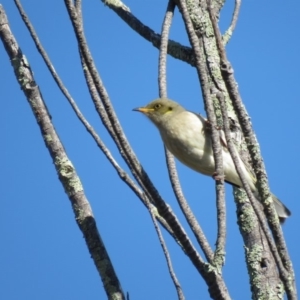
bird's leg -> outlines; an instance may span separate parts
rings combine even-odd
[[[212,125],[209,120],[205,120],[204,129],[206,131],[211,132],[211,129]]]

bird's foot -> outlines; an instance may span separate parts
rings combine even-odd
[[[214,172],[212,176],[213,179],[217,181],[224,181],[225,177],[224,175],[221,175],[216,172]]]
[[[212,125],[210,121],[209,120],[205,120],[205,130],[211,132]],[[214,127],[218,130],[222,130],[223,129],[219,126],[217,125]]]
[[[212,126],[210,122],[211,121],[205,120],[205,129],[211,131],[211,126]]]

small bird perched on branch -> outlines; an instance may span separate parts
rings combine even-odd
[[[212,142],[210,136],[209,123],[205,118],[198,114],[188,111],[179,104],[167,98],[160,98],[151,102],[144,107],[135,108],[134,111],[139,111],[148,117],[158,129],[164,143],[167,148],[177,159],[190,168],[205,175],[213,176],[215,171],[215,166],[212,146]],[[236,171],[234,163],[226,146],[227,144],[225,139],[221,138],[223,161],[223,167],[226,182],[237,187],[243,187],[240,177]],[[239,163],[250,187],[255,196],[258,197],[258,192],[256,186],[256,178],[250,167],[239,157]],[[289,210],[276,196],[272,195],[276,211],[281,222],[292,214]]]

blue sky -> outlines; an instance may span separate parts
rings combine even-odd
[[[0,167],[0,180],[2,184],[0,223],[1,246],[0,267],[0,299],[106,299],[103,287],[74,218],[69,201],[60,183],[29,106],[16,80],[7,55],[1,45],[0,50],[1,79],[0,84],[2,107],[0,111],[0,124],[2,139]],[[227,47],[228,56],[233,66],[243,100],[251,117],[262,151],[272,191],[291,209],[293,214],[283,228],[289,250],[297,276],[300,268],[299,250],[300,204],[297,189],[299,182],[299,101],[300,59],[299,25],[300,3],[294,0],[283,3],[279,1],[243,1],[236,30]],[[118,176],[77,119],[46,69],[27,32],[11,0],[2,0],[11,28],[30,64],[64,146],[80,177],[96,218],[99,229],[125,292],[129,292],[131,299],[176,299],[176,293],[169,277],[165,261],[148,213],[140,202]],[[158,96],[157,72],[158,66],[158,51],[129,28],[118,16],[99,1],[83,1],[85,31],[94,58],[126,135],[144,167],[164,198],[186,225],[171,190],[165,165],[163,148],[157,130],[142,115],[132,112],[132,108],[143,105]],[[112,141],[99,122],[84,82],[75,39],[63,1],[32,1],[22,2],[56,70],[90,122],[97,130],[123,168],[127,169]],[[223,272],[232,299],[250,299],[247,273],[244,262],[243,242],[236,224],[236,214],[231,189],[228,185],[226,192],[228,230],[226,263]],[[183,190],[211,244],[216,241],[216,215],[213,180],[198,174],[177,163]],[[168,58],[168,96],[190,109],[204,114],[203,103],[195,69],[180,61]],[[187,258],[169,236],[165,234],[175,269],[187,299],[208,299],[207,288]],[[142,22],[159,32],[166,7],[166,1],[145,1],[129,0],[124,2]],[[181,17],[177,10],[171,32],[171,38],[188,45]],[[228,1],[221,17],[221,27],[224,32],[230,21],[233,1]]]

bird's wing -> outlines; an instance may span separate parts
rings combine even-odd
[[[211,135],[211,123],[205,118],[201,115],[200,114],[196,114],[198,118],[202,121],[203,125],[203,130],[210,135]],[[227,144],[224,131],[222,130],[218,130],[220,134],[219,133],[221,145],[224,151],[228,152]]]
[[[246,170],[249,174],[254,184],[257,182],[256,176],[251,166],[248,161],[244,156],[240,155],[237,149],[236,150],[241,160],[244,165]],[[223,130],[219,130],[220,141],[221,143],[222,148],[225,152],[229,152],[226,139],[225,134]],[[205,118],[199,114],[196,115],[201,119],[201,120],[204,124],[204,130],[209,133],[211,133],[211,125],[209,121]]]
[[[257,180],[254,172],[246,157],[240,154],[234,143],[233,143],[235,147],[236,151],[245,167],[246,170],[249,174],[254,184],[255,184]],[[224,151],[230,152],[229,151],[227,145],[227,143],[224,131],[222,130],[220,130],[220,137],[221,143],[223,147]]]

